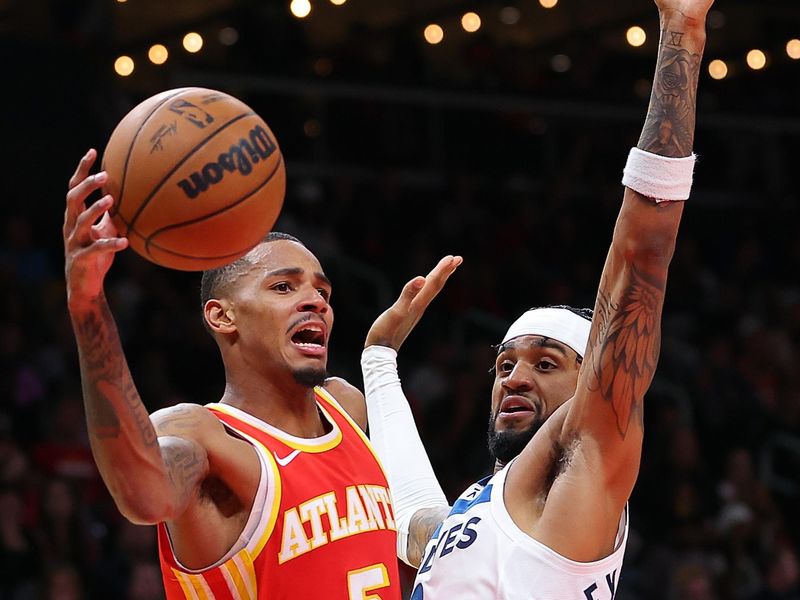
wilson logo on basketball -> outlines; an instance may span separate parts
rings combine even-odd
[[[207,163],[199,172],[195,171],[187,178],[180,180],[177,184],[189,199],[194,199],[204,192],[211,186],[220,182],[226,173],[237,171],[243,175],[248,176],[253,170],[253,165],[265,160],[275,152],[277,145],[264,128],[259,125],[250,130],[248,138],[242,138],[230,147],[229,151],[219,155],[216,161]]]

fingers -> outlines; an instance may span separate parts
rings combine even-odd
[[[128,247],[128,240],[125,238],[115,238],[106,238],[95,240],[92,244],[81,249],[74,254],[73,262],[87,261],[103,254],[115,253],[123,250]]]
[[[89,171],[96,157],[96,152],[94,149],[90,149],[79,162],[74,173],[70,179],[68,185],[68,189],[71,189],[87,177]]]
[[[443,288],[447,280],[463,261],[462,256],[455,256],[449,255],[442,258],[436,266],[430,272],[425,279],[425,284],[416,296],[416,302],[427,306]]]
[[[118,236],[118,231],[116,226],[113,222],[109,213],[105,211],[99,223],[96,224],[91,227],[91,231],[92,239],[97,240],[104,238],[114,238]]]
[[[102,198],[83,211],[76,217],[74,225],[68,239],[81,245],[85,245],[93,239],[92,230],[93,226],[113,204],[113,200],[109,194]]]
[[[426,277],[418,276],[406,283],[397,301],[376,319],[369,331],[365,343],[365,347],[373,345],[383,345],[398,350],[418,322],[430,303],[441,290],[449,277],[462,262],[461,256],[447,256],[442,259]]]
[[[406,311],[410,304],[424,286],[425,282],[425,278],[421,276],[417,276],[405,284],[397,301],[396,306]]]
[[[64,224],[64,231],[65,237],[71,233],[75,226],[78,216],[85,208],[85,200],[90,194],[104,185],[109,177],[104,171],[88,177],[88,172],[94,161],[96,154],[94,150],[90,150],[81,160],[75,172],[69,182],[69,190],[66,196],[66,204]]]

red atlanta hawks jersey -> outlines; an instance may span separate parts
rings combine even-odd
[[[315,391],[319,408],[332,430],[320,438],[309,439],[292,436],[236,408],[222,404],[210,404],[206,406],[233,432],[254,445],[261,463],[261,478],[254,505],[239,540],[224,557],[206,569],[192,570],[183,567],[174,555],[166,526],[158,524],[159,552],[168,600],[290,600],[342,599],[399,600],[401,592],[396,555],[396,530],[387,480],[367,438],[328,391],[318,387]]]

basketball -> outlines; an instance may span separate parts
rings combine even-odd
[[[148,260],[168,268],[191,271],[204,270],[230,263],[250,250],[271,230],[281,210],[285,193],[285,165],[275,137],[265,121],[243,102],[221,91],[192,87],[169,90],[148,98],[128,113],[115,128],[103,153],[102,167],[109,175],[103,191],[115,199],[110,215],[120,234],[128,238],[130,247]]]

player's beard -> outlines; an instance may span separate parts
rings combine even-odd
[[[322,368],[317,368],[309,367],[307,368],[297,369],[292,372],[292,374],[296,382],[300,385],[312,388],[323,384],[328,377],[328,373],[326,369]]]
[[[496,429],[496,423],[497,415],[490,414],[488,426],[488,442],[489,450],[495,460],[505,464],[520,454],[525,447],[542,425],[544,421],[538,418],[533,420],[527,428],[520,430],[507,430],[499,432]]]

